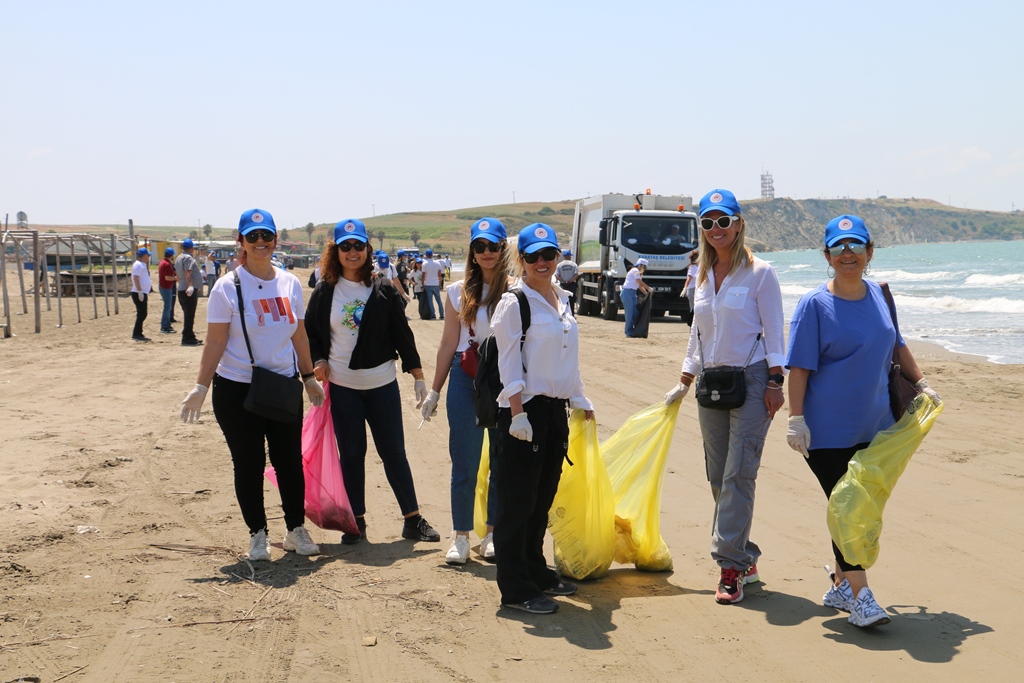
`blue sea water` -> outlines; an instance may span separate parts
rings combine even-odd
[[[906,337],[938,344],[952,351],[981,355],[996,363],[1024,364],[1024,241],[998,241],[918,244],[876,248],[866,278],[880,282],[888,282],[894,295],[902,334]],[[827,280],[827,263],[821,250],[758,253],[776,268],[782,289],[787,324],[800,297]]]

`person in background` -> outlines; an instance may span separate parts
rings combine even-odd
[[[365,537],[365,490],[366,428],[369,424],[374,444],[404,518],[402,537],[413,540],[439,542],[440,536],[420,513],[404,442],[403,414],[395,359],[401,357],[403,371],[414,376],[414,390],[418,405],[428,396],[414,337],[405,315],[402,298],[388,280],[374,277],[365,225],[357,219],[347,219],[336,224],[333,242],[326,246],[321,262],[322,277],[310,298],[306,323],[317,380],[329,383],[332,416],[340,454],[344,483],[360,533],[342,535],[342,544],[355,544]]]
[[[172,334],[176,331],[172,328],[173,312],[177,278],[174,265],[171,259],[175,254],[175,250],[171,246],[164,249],[164,256],[158,265],[158,285],[163,303],[163,308],[161,319],[160,332],[166,334]]]
[[[178,280],[178,300],[183,311],[182,346],[200,346],[203,342],[196,337],[194,330],[194,322],[199,295],[201,291],[203,279],[200,265],[194,257],[194,244],[192,240],[187,238],[182,243],[182,252],[175,261],[175,269]]]
[[[435,312],[434,303],[436,299],[437,311],[441,320],[444,319],[443,305],[440,294],[440,288],[443,281],[444,266],[439,260],[435,259],[431,249],[426,249],[425,258],[422,263],[424,294],[427,304],[430,320],[435,320],[438,316]]]
[[[417,301],[418,314],[421,320],[430,320],[430,315],[423,285],[423,276],[422,267],[423,261],[422,257],[416,257],[409,275],[414,295]]]
[[[687,270],[687,275],[683,290],[684,294],[688,301],[691,313],[694,311],[696,284],[699,271],[699,262],[698,258],[699,254],[698,250],[694,249],[689,254],[689,258],[690,264]]]
[[[863,277],[873,255],[873,243],[864,221],[858,216],[842,215],[830,220],[825,229],[824,256],[835,277],[801,297],[791,320],[788,352],[785,362],[790,371],[790,416],[788,421],[787,444],[802,454],[828,499],[837,482],[846,474],[849,462],[857,451],[866,448],[877,433],[895,424],[889,403],[888,377],[894,345],[898,345],[901,371],[939,405],[942,401],[929,386],[905,341],[898,336],[881,286]],[[849,612],[849,623],[862,628],[887,624],[891,619],[874,598],[863,567],[848,562],[834,542],[831,549],[837,564],[829,590],[823,595],[823,605]]]
[[[409,288],[407,284],[409,265],[406,253],[403,249],[399,249],[396,253],[396,260],[395,267],[399,283],[402,290],[406,297],[406,302],[410,301],[409,294]]]
[[[569,293],[569,304],[570,312],[575,316],[576,308],[576,304],[578,268],[577,264],[573,261],[571,250],[567,249],[563,251],[563,259],[557,266],[555,270],[556,277],[562,289]]]
[[[471,226],[469,253],[464,279],[447,286],[446,319],[438,351],[431,391],[421,406],[422,419],[428,420],[435,415],[440,391],[449,379],[446,408],[449,431],[449,450],[452,463],[450,484],[453,532],[452,542],[446,554],[447,564],[466,564],[470,548],[469,532],[474,528],[475,492],[485,429],[477,426],[473,400],[473,375],[467,374],[461,366],[461,355],[469,349],[472,342],[478,344],[491,334],[490,316],[513,280],[507,275],[509,263],[505,226],[497,218],[487,217],[478,220]],[[486,534],[480,543],[480,555],[487,560],[494,560],[493,525],[497,507],[497,495],[491,478],[487,500]],[[489,432],[490,453],[494,451],[497,438],[492,428]]]
[[[497,343],[499,372],[504,388],[499,395],[495,450],[491,473],[498,499],[497,515],[494,521],[494,538],[497,567],[497,582],[503,606],[535,614],[550,614],[559,608],[548,596],[570,596],[578,590],[576,584],[560,579],[557,573],[548,567],[542,549],[550,508],[558,487],[563,461],[568,455],[568,409],[584,409],[587,420],[594,419],[593,406],[585,395],[579,367],[579,334],[576,322],[568,307],[568,293],[553,284],[553,276],[560,252],[553,228],[537,222],[519,232],[517,271],[524,273],[520,286],[530,308],[530,324],[521,347],[523,333],[519,299],[514,292],[504,293],[491,318],[491,327]]]
[[[315,381],[304,323],[303,291],[297,278],[270,265],[271,255],[277,244],[276,226],[270,212],[252,208],[241,215],[238,228],[240,263],[233,276],[223,278],[215,285],[207,306],[208,330],[195,386],[182,403],[181,420],[188,423],[196,421],[212,384],[212,409],[227,443],[233,463],[235,494],[249,533],[249,559],[258,562],[272,559],[264,500],[264,471],[268,455],[276,474],[287,532],[281,547],[305,556],[320,554],[304,526],[305,492],[301,450],[302,416],[290,423],[277,422],[248,411],[244,406],[252,380],[249,345],[257,366],[284,375],[301,374],[308,398],[315,407],[324,404],[323,388]],[[244,312],[240,312],[235,278],[241,289]],[[241,314],[245,315],[249,346],[243,334]],[[262,305],[277,311],[280,315],[265,315]]]
[[[681,227],[677,224],[672,224],[669,231],[663,239],[662,241],[664,245],[681,244],[685,242],[685,236],[681,234]]]
[[[392,264],[387,254],[383,252],[379,252],[376,261],[375,274],[385,280],[389,281],[403,300],[403,307],[410,299],[401,284],[395,264]]]
[[[632,337],[635,327],[638,308],[638,293],[648,294],[651,288],[643,282],[642,276],[648,265],[647,259],[639,258],[634,266],[627,274],[620,293],[620,297],[624,307],[625,327],[625,337]]]
[[[452,262],[448,253],[445,253],[442,262],[444,266],[444,280],[451,280],[451,274]]]
[[[132,267],[132,283],[131,296],[136,309],[136,318],[131,339],[142,342],[149,342],[152,340],[143,334],[143,325],[148,313],[148,295],[152,290],[151,278],[148,267],[150,259],[150,252],[145,246],[137,250],[137,258]]]
[[[207,255],[205,262],[205,274],[207,286],[207,297],[212,291],[213,287],[217,279],[217,275],[218,265],[214,254],[211,250]]]
[[[694,318],[679,383],[664,396],[667,405],[686,396],[695,377],[703,369],[743,369],[746,393],[743,404],[729,411],[698,405],[698,416],[704,447],[706,470],[714,501],[711,555],[721,570],[715,598],[720,605],[734,604],[744,599],[743,585],[759,581],[757,563],[762,550],[750,540],[755,496],[755,485],[765,438],[773,418],[783,404],[784,323],[781,290],[774,267],[753,255],[745,243],[745,225],[740,206],[732,191],[716,188],[700,199],[699,269]]]

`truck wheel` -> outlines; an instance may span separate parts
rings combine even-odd
[[[605,292],[604,306],[601,312],[602,318],[605,320],[615,320],[618,313],[618,307],[615,302],[614,293]]]

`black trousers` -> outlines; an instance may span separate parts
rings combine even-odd
[[[549,510],[558,487],[562,465],[568,449],[567,400],[536,396],[523,406],[533,429],[533,442],[525,442],[508,434],[512,414],[509,409],[499,409],[496,429],[496,447],[491,465],[491,477],[499,500],[494,526],[494,540],[497,565],[497,581],[503,604],[520,603],[541,596],[545,590],[559,584],[557,573],[548,567],[542,550]]]
[[[843,448],[812,449],[808,451],[807,463],[821,485],[827,500],[838,481],[846,474],[849,462],[857,451],[865,448],[870,444],[866,442],[851,447]],[[833,553],[839,568],[843,571],[861,571],[863,567],[846,562],[839,548],[832,542]]]
[[[181,306],[183,315],[182,342],[189,342],[197,340],[194,330],[194,323],[199,294],[203,285],[194,289],[192,296],[188,296],[185,290],[178,291],[178,300]]]
[[[235,493],[245,522],[251,534],[266,528],[267,522],[264,504],[264,471],[268,454],[276,474],[287,530],[304,524],[304,477],[301,452],[302,417],[290,424],[279,423],[259,416],[246,410],[243,406],[251,384],[235,382],[215,374],[212,385],[212,405],[215,416],[226,440],[233,461]]]
[[[136,311],[136,318],[133,330],[133,337],[139,337],[143,336],[143,323],[147,317],[148,313],[148,304],[149,294],[145,295],[145,298],[140,297],[138,293],[132,291],[131,295]]]

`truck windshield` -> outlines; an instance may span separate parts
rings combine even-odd
[[[695,248],[697,236],[696,231],[696,221],[691,217],[624,215],[621,224],[621,244],[636,251],[652,254],[683,254]]]

